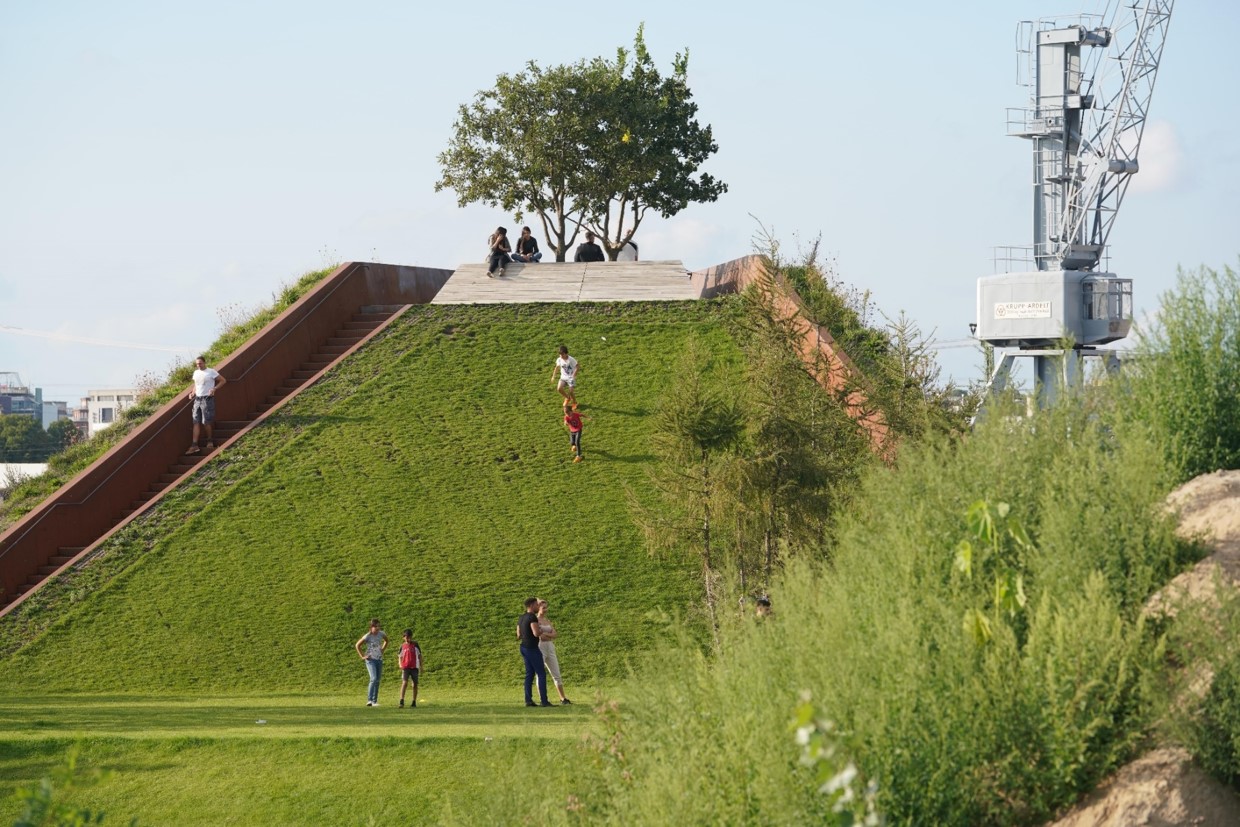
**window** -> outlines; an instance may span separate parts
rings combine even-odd
[[[106,395],[99,395],[96,401],[103,402],[111,402],[115,401],[115,396],[110,394]]]
[[[114,409],[109,407],[99,409],[99,423],[112,423],[114,420]]]

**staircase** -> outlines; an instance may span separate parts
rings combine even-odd
[[[0,597],[0,617],[50,577],[90,556],[91,552],[118,529],[149,508],[167,491],[173,488],[210,457],[224,449],[259,420],[314,381],[342,358],[374,335],[409,305],[367,305],[361,307],[272,388],[241,418],[216,421],[213,431],[215,449],[193,454],[182,454],[169,463],[149,464],[142,469],[145,473],[135,490],[140,492],[135,498],[113,511],[111,519],[104,520],[103,530],[86,546],[51,546],[36,557],[44,561],[28,573],[24,581]],[[183,417],[184,443],[182,451],[189,446],[189,422]],[[233,383],[230,378],[221,393],[221,400]]]

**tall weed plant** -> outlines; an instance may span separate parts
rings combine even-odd
[[[1126,369],[1125,390],[1133,414],[1151,427],[1167,451],[1180,481],[1220,469],[1240,467],[1240,417],[1236,416],[1236,400],[1240,392],[1240,272],[1227,265],[1220,271],[1203,266],[1195,270],[1179,271],[1176,286],[1161,297],[1159,313],[1148,328],[1138,330],[1138,359]]]
[[[788,719],[806,689],[823,715],[835,721],[850,760],[878,785],[877,808],[894,824],[1033,824],[1045,820],[1129,756],[1150,723],[1149,683],[1162,655],[1160,639],[1142,621],[1139,608],[1149,593],[1179,569],[1185,555],[1159,505],[1167,476],[1156,443],[1141,428],[1117,429],[1105,413],[1076,400],[1029,421],[997,414],[961,442],[936,441],[905,447],[897,469],[873,469],[847,516],[842,519],[831,563],[795,560],[772,590],[776,614],[763,620],[745,617],[725,629],[717,656],[687,645],[659,655],[664,668],[647,669],[620,700],[617,754],[608,771],[602,810],[611,821],[631,823],[811,823],[834,817],[788,739]],[[1027,537],[1028,547],[1005,558],[1026,596],[1020,614],[996,614],[988,640],[979,640],[964,624],[971,610],[992,605],[995,580],[962,578],[954,563],[961,540],[970,536],[970,508],[988,502]]]

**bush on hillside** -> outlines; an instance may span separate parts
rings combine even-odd
[[[998,414],[959,444],[942,438],[904,448],[898,470],[873,470],[842,523],[830,566],[804,560],[793,564],[773,590],[775,616],[759,623],[745,616],[724,629],[718,658],[686,645],[660,654],[657,663],[679,668],[649,668],[622,694],[620,724],[611,730],[624,760],[604,764],[592,805],[614,822],[811,823],[827,817],[822,803],[786,738],[788,717],[800,690],[810,690],[823,713],[837,722],[861,771],[878,782],[878,806],[894,823],[1031,824],[1043,821],[1128,757],[1146,732],[1153,713],[1149,684],[1163,657],[1160,639],[1139,616],[1145,597],[1182,567],[1187,554],[1159,508],[1167,477],[1157,446],[1138,429],[1117,429],[1086,404],[1070,403],[1029,423]],[[1020,576],[1028,599],[1020,623],[1000,615],[983,644],[962,623],[969,610],[986,606],[993,579],[964,588],[953,571],[958,542],[969,535],[969,507],[979,500],[1010,503],[1010,518],[1023,525],[1030,547],[1003,558]]]
[[[967,426],[966,412],[948,403],[955,395],[954,384],[941,382],[941,371],[927,335],[903,312],[893,318],[881,314],[873,303],[869,292],[848,286],[838,274],[833,261],[822,262],[819,257],[820,239],[815,239],[799,261],[792,263],[782,260],[778,243],[766,237],[760,240],[772,274],[780,274],[801,299],[807,319],[826,330],[859,371],[858,386],[883,415],[893,434],[899,438],[918,438],[927,433],[962,433]],[[876,324],[875,315],[881,316],[885,324]]]
[[[1204,266],[1194,271],[1179,271],[1176,286],[1160,298],[1160,310],[1149,328],[1138,331],[1139,353],[1123,379],[1124,392],[1131,399],[1131,412],[1152,428],[1170,457],[1180,482],[1218,469],[1240,468],[1240,418],[1235,415],[1236,398],[1240,393],[1240,272],[1226,265],[1221,272]]]

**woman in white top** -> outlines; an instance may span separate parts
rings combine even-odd
[[[547,616],[548,603],[544,600],[539,600],[537,612],[539,630],[539,648],[543,656],[547,671],[551,676],[560,698],[560,703],[564,705],[571,704],[570,700],[565,696],[554,640],[558,636],[555,628]]]

